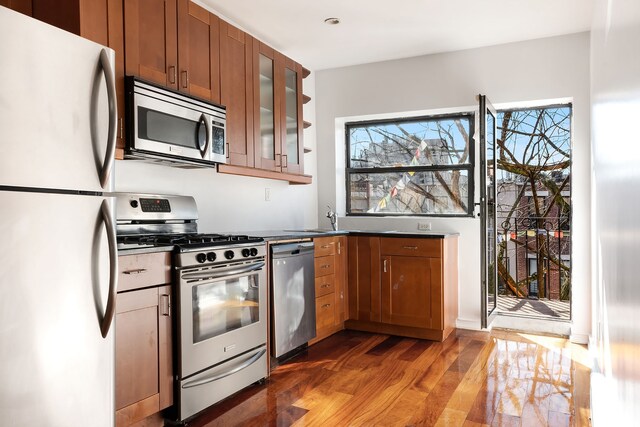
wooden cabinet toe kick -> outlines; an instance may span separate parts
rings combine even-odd
[[[415,327],[401,326],[375,322],[371,322],[355,320],[346,320],[344,325],[346,329],[375,333],[393,335],[437,341],[441,342],[445,340],[455,328],[449,328],[444,330],[419,328]]]

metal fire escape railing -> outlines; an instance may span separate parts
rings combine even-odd
[[[570,243],[570,217],[540,217],[530,216],[522,218],[502,217],[498,215],[497,220],[498,228],[497,233],[498,237],[499,289],[500,294],[512,294],[518,297],[558,299],[568,299],[570,291],[571,248]]]

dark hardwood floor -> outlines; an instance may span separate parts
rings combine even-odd
[[[492,334],[458,330],[443,343],[350,331],[343,331],[315,345],[276,369],[264,385],[255,385],[218,404],[188,425],[195,427],[232,426],[429,426],[435,425],[450,426],[580,426],[589,425],[589,379],[588,356],[586,348],[558,338],[493,331]]]

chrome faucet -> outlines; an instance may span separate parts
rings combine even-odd
[[[330,219],[331,224],[333,231],[337,231],[338,227],[338,222],[337,213],[333,211],[330,205],[327,205],[327,206],[329,210],[326,215],[326,217]]]

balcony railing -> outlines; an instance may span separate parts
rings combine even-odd
[[[499,293],[505,295],[515,295],[516,297],[543,298],[555,300],[568,300],[570,296],[571,284],[571,260],[570,217],[540,217],[530,216],[522,218],[514,218],[498,214],[497,218],[499,226],[497,230],[498,242],[498,275]]]

